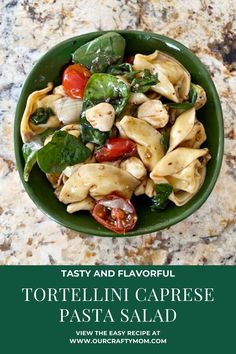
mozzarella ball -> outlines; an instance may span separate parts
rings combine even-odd
[[[166,109],[160,100],[150,100],[146,102],[139,106],[138,111],[138,118],[144,120],[150,124],[156,129],[164,127],[168,122],[169,118],[168,113]]]
[[[122,169],[126,171],[136,178],[140,180],[141,179],[145,176],[146,176],[146,169],[144,165],[140,159],[136,157],[131,157],[121,162],[120,167]]]
[[[93,128],[97,129],[103,132],[105,132],[110,131],[113,125],[115,118],[115,113],[114,109],[112,105],[104,102],[105,103],[100,103],[86,111],[86,118]]]

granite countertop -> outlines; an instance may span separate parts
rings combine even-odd
[[[192,1],[174,0],[161,1],[155,0],[144,1],[140,0],[83,0],[77,1],[73,0],[67,1],[56,0],[32,1],[2,0],[0,13],[2,25],[0,52],[1,75],[0,86],[0,130],[1,134],[0,145],[0,264],[165,264],[236,264],[236,89],[236,6],[234,0],[196,0]],[[131,238],[109,238],[93,237],[66,229],[56,224],[38,210],[23,189],[15,164],[13,146],[13,125],[15,108],[22,84],[33,65],[50,47],[63,40],[79,34],[102,29],[137,29],[157,32],[179,40],[197,54],[209,70],[220,95],[225,121],[225,151],[223,165],[219,179],[209,199],[195,214],[167,230],[143,236]]]

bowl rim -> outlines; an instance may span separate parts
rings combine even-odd
[[[214,187],[218,178],[221,168],[224,150],[224,125],[222,109],[219,96],[214,83],[208,71],[205,66],[197,56],[187,47],[181,43],[169,37],[154,32],[150,32],[134,30],[108,30],[104,31],[94,31],[71,37],[58,43],[43,54],[33,66],[27,76],[24,82],[17,102],[14,120],[14,149],[17,169],[24,188],[27,193],[36,206],[46,215],[51,219],[64,227],[71,229],[78,232],[94,236],[111,237],[126,237],[139,236],[159,231],[170,227],[185,219],[198,210],[208,198]],[[158,222],[158,226],[145,226],[144,230],[140,231],[135,229],[124,235],[120,235],[105,229],[96,230],[96,234],[91,230],[79,225],[73,226],[61,217],[56,217],[45,210],[44,204],[34,193],[28,183],[24,181],[23,175],[21,151],[18,147],[19,127],[20,123],[19,112],[22,98],[26,89],[30,82],[35,69],[40,65],[42,61],[56,49],[79,38],[84,39],[89,36],[95,36],[97,37],[108,32],[115,32],[120,34],[149,35],[163,42],[176,47],[186,52],[191,59],[196,65],[200,65],[204,75],[210,83],[212,91],[214,105],[218,113],[219,135],[219,143],[216,158],[216,164],[213,176],[201,198],[196,200],[196,202],[189,208],[178,215],[176,215],[171,218],[171,223],[168,219],[160,222]]]

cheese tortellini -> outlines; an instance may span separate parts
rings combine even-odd
[[[166,54],[156,50],[153,54],[148,55],[136,54],[134,60],[134,69],[137,70],[149,69],[153,73],[157,73],[159,82],[150,89],[169,99],[175,102],[181,102],[187,99],[189,93],[191,80],[190,75],[186,69],[177,61],[173,58]]]
[[[99,163],[83,164],[71,175],[64,185],[61,191],[59,196],[59,200],[66,204],[71,203],[78,202],[83,200],[89,195],[94,198],[105,196],[113,192],[118,192],[125,197],[130,198],[134,190],[135,190],[139,183],[138,179],[137,179],[129,173],[119,168],[109,165]]]
[[[163,147],[161,143],[161,134],[154,128],[148,123],[140,119],[130,116],[126,116],[118,123],[124,133],[128,138],[137,143],[137,148],[139,156],[142,161],[148,170],[152,170],[158,161],[163,157],[164,153]]]

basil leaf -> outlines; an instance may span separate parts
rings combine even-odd
[[[165,130],[164,129],[161,133],[162,137],[161,135],[161,139],[160,142],[163,147],[165,152],[168,150],[169,146],[169,133]]]
[[[114,76],[109,74],[104,74],[98,73],[91,76],[88,82],[84,93],[82,113],[80,120],[81,135],[83,142],[90,142],[94,143],[98,145],[103,145],[105,141],[109,135],[109,132],[102,132],[97,129],[94,129],[91,125],[87,120],[85,114],[86,110],[102,102],[107,102],[111,104],[114,108],[115,112],[117,116],[122,112],[128,101],[129,97],[129,89],[125,82],[119,79]]]
[[[45,124],[47,122],[50,116],[54,115],[54,113],[51,108],[48,108],[40,107],[36,109],[36,110],[32,115],[31,113],[30,119],[29,117],[31,123],[36,124],[34,125]]]
[[[166,184],[164,183],[162,184],[156,184],[156,195],[152,198],[152,202],[151,209],[152,211],[165,209],[169,201],[168,198],[171,193],[172,193],[173,188],[170,184]]]
[[[51,141],[37,152],[37,161],[40,168],[43,172],[48,173],[59,173],[63,171],[65,167],[74,165],[80,163],[84,161],[88,158],[91,153],[90,149],[85,146],[81,141],[81,140],[70,134],[64,131],[57,131],[53,136]]]
[[[22,149],[23,155],[25,160],[24,173],[24,179],[27,183],[28,182],[30,173],[33,167],[37,160],[37,151],[42,148],[44,142],[47,137],[55,132],[55,130],[50,128],[38,135],[29,142],[23,144]]]
[[[121,63],[123,60],[125,48],[125,40],[120,34],[113,32],[109,32],[83,45],[75,51],[72,55],[73,62],[82,64],[87,67],[90,71],[95,72],[106,72],[106,69],[112,64]]]
[[[131,92],[140,92],[144,93],[148,91],[151,87],[152,85],[156,85],[159,82],[157,74],[152,74],[149,69],[144,69],[144,70],[140,77],[136,78],[133,79],[131,83]]]

